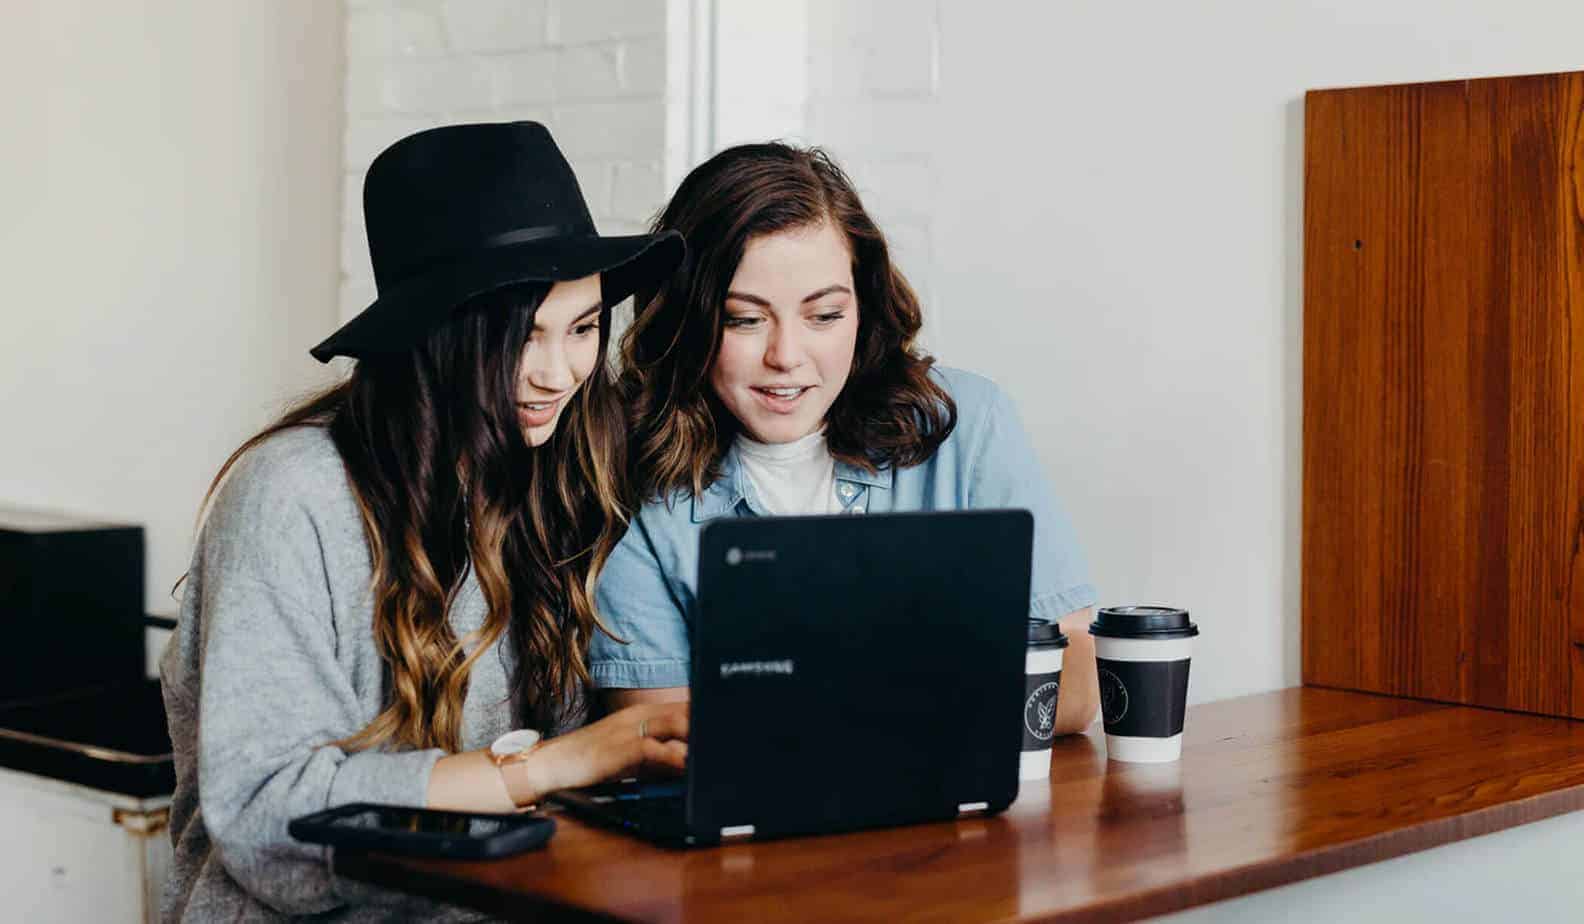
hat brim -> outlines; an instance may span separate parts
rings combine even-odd
[[[600,273],[603,305],[610,308],[646,285],[662,280],[677,268],[686,253],[680,233],[667,231],[654,235],[563,237],[490,248],[439,266],[389,289],[371,304],[309,352],[323,363],[336,356],[361,357],[403,351],[422,341],[429,332],[449,318],[456,307],[474,297],[509,284],[529,282],[561,282]]]

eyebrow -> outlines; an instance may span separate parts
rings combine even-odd
[[[585,320],[597,312],[601,310],[603,306],[602,302],[596,302],[571,322],[569,326],[575,325]],[[542,331],[546,328],[536,320],[534,326],[534,330]]]
[[[810,293],[801,299],[801,303],[806,304],[836,293],[852,294],[849,288],[839,284],[825,287]],[[727,291],[726,300],[740,300],[767,308],[772,307],[769,301],[752,294],[733,291]]]

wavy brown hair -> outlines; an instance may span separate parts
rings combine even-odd
[[[830,223],[844,234],[851,256],[859,323],[853,366],[847,382],[826,416],[826,443],[834,458],[873,471],[883,466],[909,467],[927,461],[956,425],[956,404],[928,372],[933,361],[915,347],[922,316],[915,292],[891,261],[886,239],[865,210],[851,180],[825,152],[775,142],[737,146],[722,151],[689,173],[651,229],[678,231],[687,239],[689,259],[658,291],[638,291],[635,304],[641,308],[622,340],[622,387],[631,425],[631,483],[640,501],[685,490],[697,495],[720,476],[720,460],[740,426],[707,383],[721,341],[726,294],[748,242],[760,236]]]
[[[575,719],[589,678],[585,655],[593,632],[602,629],[593,604],[596,576],[625,528],[622,419],[607,365],[608,309],[601,315],[600,361],[570,400],[550,439],[530,448],[516,419],[517,370],[547,286],[518,284],[471,299],[422,344],[406,352],[358,360],[347,380],[294,406],[232,453],[212,482],[205,503],[238,459],[269,436],[297,426],[325,426],[344,462],[372,558],[373,634],[386,670],[387,704],[366,728],[335,744],[352,751],[385,746],[460,750],[462,714],[471,668],[508,630],[517,658],[511,693],[517,720],[530,727],[547,728]],[[458,638],[449,624],[450,609],[470,570],[475,573],[489,611],[481,628]]]

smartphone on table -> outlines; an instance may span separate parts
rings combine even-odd
[[[351,803],[293,819],[288,826],[289,833],[298,840],[332,846],[439,858],[484,859],[508,856],[544,846],[556,831],[553,819],[532,814],[487,814],[448,811],[368,803]]]

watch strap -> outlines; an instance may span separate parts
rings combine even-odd
[[[504,760],[496,759],[495,764],[511,800],[519,808],[529,807],[538,799],[538,794],[533,791],[527,778],[526,767],[527,758],[539,748],[539,742],[526,750],[512,755]]]

